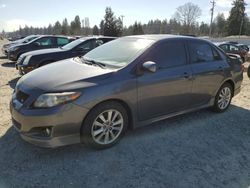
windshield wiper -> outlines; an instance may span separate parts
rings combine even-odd
[[[102,68],[105,68],[107,66],[105,64],[94,60],[82,58],[80,59],[85,63],[89,65],[96,65]]]

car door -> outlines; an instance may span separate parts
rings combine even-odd
[[[224,74],[224,69],[227,65],[216,48],[210,45],[209,43],[201,41],[189,41],[190,62],[193,74],[192,96],[190,99],[190,106],[194,106],[192,107],[208,104],[211,98],[216,92],[219,89],[220,85],[224,79],[225,75]]]
[[[165,41],[160,43],[155,46],[144,55],[146,56],[141,59],[142,63],[149,61],[152,61],[156,63],[158,67],[157,71],[155,73],[145,72],[137,78],[138,108],[138,116],[141,121],[157,117],[163,115],[183,110],[188,108],[189,95],[191,94],[192,80],[191,78],[192,74],[191,69],[187,62],[186,50],[184,42],[177,40],[172,40],[170,41]]]

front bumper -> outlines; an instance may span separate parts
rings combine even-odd
[[[13,124],[15,128],[20,134],[23,139],[28,142],[35,145],[42,147],[49,148],[53,148],[82,142],[81,141],[80,136],[80,131],[82,124],[84,118],[88,112],[88,109],[78,106],[72,103],[64,104],[66,105],[56,107],[52,109],[29,109],[19,108],[19,110],[15,109],[12,100],[10,106],[10,111],[12,116]],[[49,128],[51,134],[47,135],[42,134],[46,128]]]
[[[18,57],[17,59],[17,54],[12,51],[8,51],[8,59],[12,61],[17,61]]]

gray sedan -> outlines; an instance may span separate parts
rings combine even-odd
[[[42,147],[55,147],[82,142],[89,146],[100,149],[111,147],[119,141],[128,128],[135,128],[174,116],[203,108],[211,107],[215,112],[225,112],[230,105],[232,98],[240,92],[241,85],[243,78],[243,71],[241,63],[229,58],[226,54],[210,42],[190,37],[163,35],[136,36],[124,37],[98,47],[81,58],[75,58],[62,61],[40,68],[22,77],[17,84],[10,104],[13,124],[24,140]]]

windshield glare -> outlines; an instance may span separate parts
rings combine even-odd
[[[136,38],[132,38],[126,37],[128,38],[123,38],[112,41],[97,48],[93,50],[86,54],[83,58],[91,59],[104,64],[120,68],[125,66],[132,62],[135,58],[139,56],[142,52],[152,44],[155,42],[152,40]]]
[[[73,41],[68,44],[67,44],[62,47],[62,49],[66,50],[70,50],[77,46],[83,42],[87,40],[85,39],[80,39]]]

